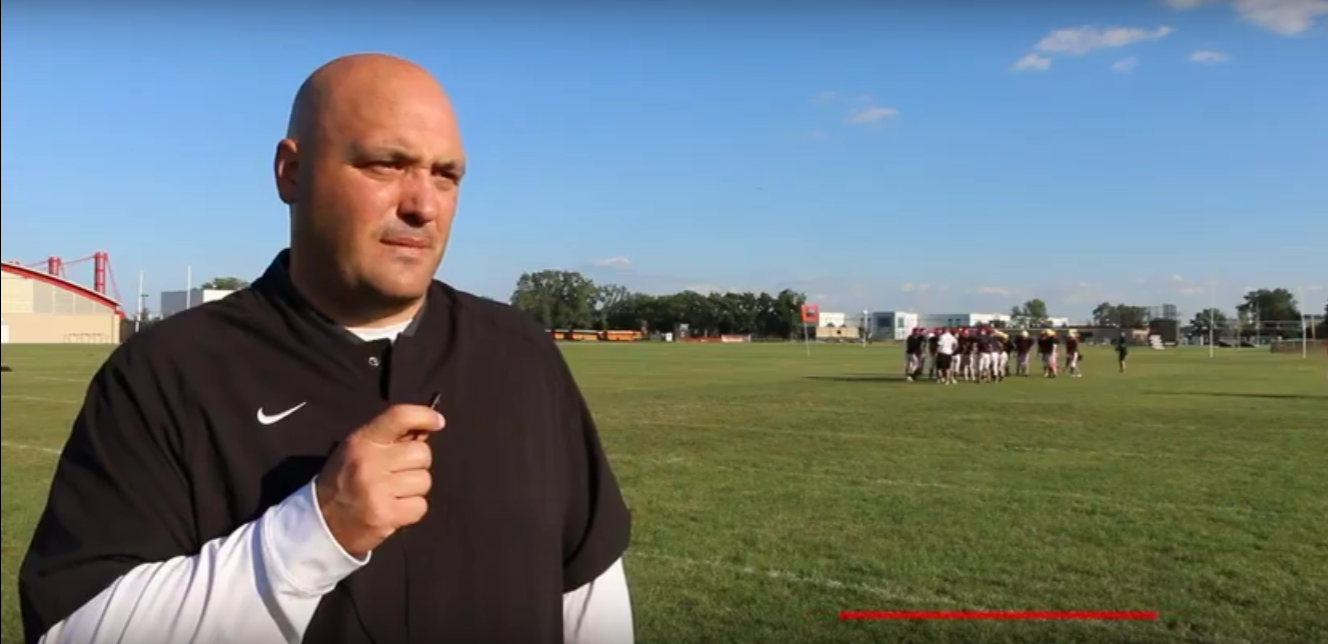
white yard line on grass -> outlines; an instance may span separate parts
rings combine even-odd
[[[779,569],[738,565],[714,560],[703,560],[648,551],[629,549],[626,555],[628,559],[638,558],[683,568],[704,569],[734,573],[745,576],[761,578],[792,585],[813,587],[831,590],[845,590],[878,597],[886,600],[924,606],[929,605],[950,608],[960,607],[969,611],[988,611],[996,609],[976,606],[939,596],[910,593],[881,585],[847,581],[818,576],[810,576]],[[1149,634],[1161,634],[1183,642],[1198,644],[1254,644],[1249,641],[1218,636],[1169,631],[1157,629],[1148,629]],[[1084,624],[1110,629],[1137,629],[1137,625],[1113,621],[1091,621]]]
[[[38,380],[46,381],[74,383],[82,385],[88,384],[91,376],[86,376],[81,378],[38,375],[24,374],[10,374],[15,376],[15,379]]]
[[[1249,465],[1251,461],[1247,458],[1213,456],[1181,455],[1166,452],[1148,453],[1111,450],[1079,449],[1010,445],[995,446],[939,436],[904,436],[880,433],[840,432],[827,431],[771,429],[760,427],[747,427],[722,423],[702,423],[687,421],[629,419],[625,418],[603,417],[600,422],[628,425],[670,426],[683,428],[714,429],[737,432],[777,435],[820,437],[850,440],[870,440],[942,444],[1000,451],[1058,454],[1076,454],[1090,456],[1111,456],[1152,460],[1180,460],[1217,463],[1236,463]]]
[[[36,452],[57,456],[61,455],[61,450],[51,448],[27,445],[5,441],[0,441],[0,447],[17,450]]]
[[[810,413],[832,416],[870,417],[877,419],[890,412],[887,408],[864,405],[842,404],[832,405],[778,401],[767,402],[740,400],[709,400],[702,403],[691,402],[684,404],[688,409],[709,408],[720,410],[742,410],[749,409],[769,412],[775,415],[785,415],[789,412]],[[1166,423],[1132,421],[1118,429],[1140,430],[1211,432],[1211,426],[1200,424]],[[674,408],[685,406],[675,403],[660,405],[639,405],[635,411],[638,415],[677,416],[678,412]],[[1260,427],[1260,434],[1299,435],[1322,435],[1324,430],[1298,427]],[[1084,424],[1085,420],[1050,419],[1046,421],[1031,415],[1026,421],[1037,424],[1064,425],[1068,423]],[[1046,405],[1045,401],[1004,400],[1002,404]]]
[[[913,594],[883,586],[844,581],[824,577],[803,575],[783,570],[736,565],[715,560],[708,561],[647,551],[628,550],[628,558],[636,557],[664,562],[681,567],[696,568],[705,568],[735,573],[747,576],[757,576],[796,585],[803,585],[835,590],[847,590],[895,601],[918,605],[932,604],[950,606],[961,605],[957,601],[937,596]],[[986,610],[982,608],[969,606],[968,610]]]
[[[694,458],[679,456],[660,457],[647,455],[622,454],[610,455],[609,459],[681,467],[693,467],[739,473],[775,474],[787,477],[840,481],[847,479],[855,479],[869,484],[892,487],[940,489],[970,494],[982,494],[998,496],[1042,496],[1056,498],[1064,498],[1139,511],[1150,512],[1160,509],[1234,513],[1247,515],[1258,514],[1282,515],[1280,511],[1249,507],[1137,500],[1105,495],[1057,490],[1045,490],[1022,488],[998,488],[925,481],[903,480],[877,477],[858,472],[830,470],[793,470],[763,467],[749,464],[736,465],[708,462]]]
[[[18,395],[6,395],[0,395],[0,399],[5,400],[10,400],[34,402],[42,402],[58,404],[73,405],[81,405],[82,401],[38,396]]]

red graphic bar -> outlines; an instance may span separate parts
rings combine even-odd
[[[839,613],[839,621],[892,620],[1085,620],[1158,620],[1159,614],[1154,611],[844,611]]]

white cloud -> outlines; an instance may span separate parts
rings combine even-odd
[[[1222,0],[1231,6],[1243,20],[1265,29],[1284,35],[1298,35],[1312,28],[1321,17],[1328,16],[1328,0]],[[1164,0],[1166,4],[1177,10],[1190,10],[1204,4],[1216,4],[1215,0]]]
[[[1230,61],[1230,56],[1223,52],[1212,50],[1200,50],[1191,53],[1188,57],[1188,62],[1201,63],[1220,63]]]
[[[852,124],[866,124],[879,122],[883,119],[896,116],[898,115],[898,110],[892,108],[880,107],[866,107],[852,111],[846,121]]]
[[[1162,26],[1151,30],[1134,27],[1115,27],[1099,28],[1085,25],[1078,27],[1058,29],[1048,34],[1035,45],[1035,49],[1042,52],[1081,55],[1097,49],[1122,47],[1141,41],[1159,39],[1171,34],[1175,30],[1168,26]]]
[[[1022,57],[1011,66],[1011,70],[1016,71],[1045,71],[1049,69],[1051,65],[1051,59],[1034,53],[1029,53]]]
[[[1171,277],[1172,281],[1177,282],[1184,282],[1185,278],[1182,276],[1178,274],[1173,274]]]
[[[1116,73],[1126,74],[1131,72],[1139,65],[1139,59],[1136,57],[1128,57],[1115,62],[1111,67],[1111,70]]]
[[[614,267],[623,268],[631,266],[631,261],[627,258],[623,256],[615,256],[594,261],[594,265],[604,267]]]
[[[916,289],[915,285],[911,283],[906,283],[900,286],[900,290],[903,292],[911,292]]]
[[[1235,0],[1234,7],[1243,19],[1266,29],[1285,35],[1294,35],[1306,31],[1315,25],[1318,18],[1328,14],[1328,0]]]
[[[1188,286],[1179,288],[1177,292],[1183,296],[1195,296],[1204,294],[1208,292],[1208,288],[1203,286]]]
[[[997,286],[982,286],[976,291],[980,294],[987,295],[993,295],[1008,296],[1012,295],[1016,292],[1014,289]]]
[[[831,90],[826,90],[817,94],[812,100],[814,103],[824,103],[833,101],[839,96],[838,92]]]

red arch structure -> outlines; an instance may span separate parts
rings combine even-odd
[[[17,275],[49,284],[58,288],[66,290],[112,308],[118,316],[123,317],[124,312],[120,304],[109,296],[65,278],[15,263],[3,262],[0,266],[0,271]]]

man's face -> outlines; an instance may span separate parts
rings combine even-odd
[[[298,165],[292,253],[333,273],[352,296],[377,299],[386,303],[411,302],[425,295],[444,254],[454,216],[465,160],[452,109],[440,92],[386,79],[361,93],[341,92],[342,99],[329,106],[314,133],[295,144]]]

